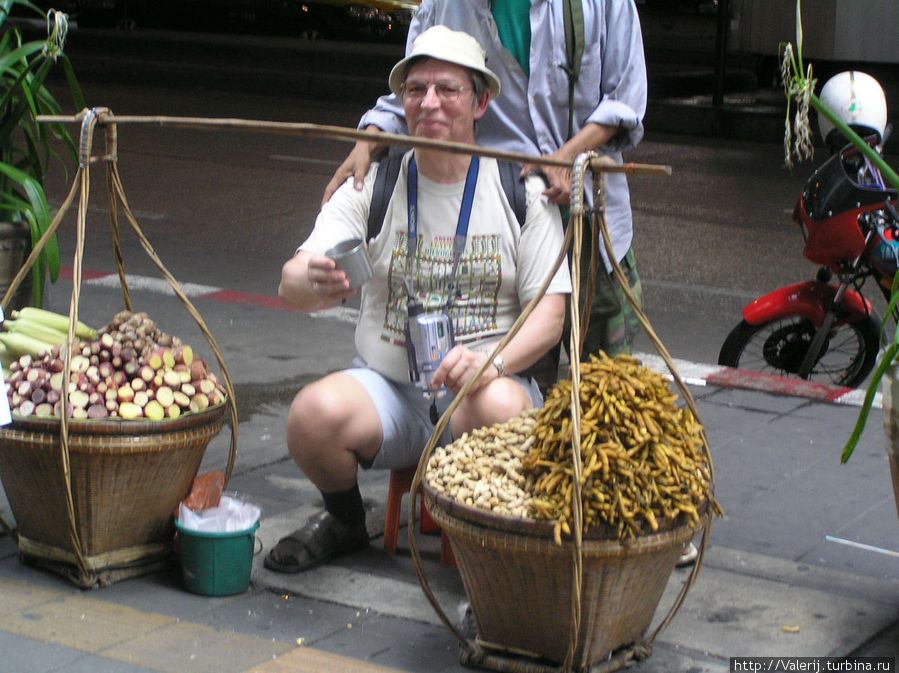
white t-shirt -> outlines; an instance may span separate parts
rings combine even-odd
[[[454,324],[455,343],[486,351],[507,333],[528,302],[535,297],[561,249],[564,238],[559,210],[543,198],[544,181],[531,175],[526,182],[527,217],[524,226],[520,225],[504,194],[495,159],[481,158],[465,249],[459,261],[455,284],[461,293],[447,310]],[[362,289],[360,317],[355,332],[355,347],[368,366],[400,384],[409,382],[408,363],[404,337],[407,297],[404,279],[408,269],[413,280],[412,285],[426,312],[439,312],[446,304],[453,263],[452,247],[462,201],[464,182],[449,184],[436,183],[418,172],[418,248],[415,260],[407,266],[407,168],[411,152],[406,154],[380,231],[368,244],[375,275]],[[347,238],[366,239],[367,221],[377,163],[372,165],[359,192],[349,179],[321,209],[310,236],[299,248],[318,255]],[[571,293],[568,264],[564,259],[545,293]]]

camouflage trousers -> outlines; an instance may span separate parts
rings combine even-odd
[[[593,297],[590,305],[587,331],[582,343],[581,359],[586,360],[591,353],[597,353],[601,350],[611,357],[620,354],[631,354],[633,341],[641,328],[636,314],[613,273],[607,273],[600,261],[600,271],[597,275]],[[528,370],[536,380],[543,392],[558,379],[562,345],[569,352],[571,325],[570,316],[570,307],[566,306],[565,322],[561,341]],[[633,251],[629,250],[619,264],[628,282],[631,295],[639,308],[643,309],[642,286],[636,268]],[[589,253],[582,255],[580,274],[580,307],[583,315],[589,273],[590,257]]]

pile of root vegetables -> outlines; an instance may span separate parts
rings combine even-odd
[[[75,333],[96,337],[77,340],[66,368],[66,337],[54,344],[49,333],[31,343],[19,338],[6,340],[4,344],[10,356],[5,379],[10,407],[14,417],[59,417],[65,386],[69,417],[77,419],[139,419],[161,421],[223,404],[226,398],[224,389],[217,377],[190,346],[160,329],[147,314],[121,311],[103,328],[95,330],[80,324]],[[26,325],[12,328],[25,334]]]
[[[711,469],[700,424],[688,409],[679,407],[666,379],[630,356],[608,357],[602,354],[580,364],[580,484],[583,533],[594,537],[628,539],[658,531],[665,525],[700,525],[703,513],[722,514],[712,492]],[[554,521],[554,537],[560,544],[562,537],[571,535],[574,489],[572,438],[571,381],[565,379],[549,390],[543,408],[532,410],[503,423],[466,434],[449,445],[435,449],[428,461],[425,479],[432,489],[464,504],[507,516]]]

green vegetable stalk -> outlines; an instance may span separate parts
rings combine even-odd
[[[804,68],[802,58],[802,37],[801,0],[796,1],[796,50],[795,55],[791,44],[783,45],[782,56],[782,77],[788,101],[784,145],[786,165],[791,166],[794,158],[809,159],[813,152],[808,115],[810,107],[826,118],[879,170],[885,181],[899,190],[899,177],[883,158],[846,124],[814,94],[815,80],[812,75],[812,66]],[[855,426],[841,454],[841,463],[846,463],[852,454],[866,425],[872,404],[885,372],[899,356],[899,324],[892,339],[882,350],[880,360],[871,377]],[[880,333],[885,331],[887,321],[894,312],[899,301],[899,273],[894,278],[891,290],[891,298]],[[790,119],[790,102],[796,99],[797,109],[791,128]]]
[[[813,77],[811,64],[804,70],[802,58],[802,39],[801,0],[797,0],[796,5],[797,47],[794,55],[792,44],[783,45],[781,69],[783,82],[788,101],[785,129],[785,160],[787,165],[791,167],[793,157],[804,159],[810,158],[813,150],[807,110],[812,107],[831,122],[835,127],[875,165],[882,175],[894,188],[899,189],[899,175],[884,161],[883,157],[872,148],[819,99],[814,93],[816,81]],[[797,110],[791,129],[790,120],[790,104],[794,98],[797,104]]]

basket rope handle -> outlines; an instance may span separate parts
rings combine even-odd
[[[630,291],[629,283],[616,259],[604,217],[598,217],[599,227],[606,253],[613,267],[613,272],[621,289],[653,346],[664,361],[675,383],[694,419],[699,420],[699,415],[692,395],[680,376],[670,355]],[[711,514],[721,515],[722,511],[711,490],[708,495],[709,509],[698,549],[698,555],[689,575],[667,613],[643,644],[650,650],[655,639],[669,624],[681,607],[699,572],[707,545],[711,526]],[[714,486],[714,468],[710,449],[704,426],[699,422],[702,449],[709,472],[709,483]],[[604,196],[596,191],[601,188],[594,177],[594,203],[604,203]]]
[[[432,590],[422,569],[414,532],[415,500],[420,491],[421,482],[429,458],[453,413],[468,393],[475,382],[491,364],[493,359],[508,343],[515,335],[541,299],[565,257],[572,238],[572,228],[569,226],[562,245],[551,270],[544,279],[534,298],[527,304],[508,332],[498,343],[472,378],[466,382],[437,422],[431,436],[423,449],[410,489],[407,529],[414,568],[423,592],[444,625],[469,652],[477,659],[484,656],[483,650],[477,645],[473,643],[455,627],[444,612]]]
[[[80,192],[76,220],[76,246],[74,255],[72,289],[69,312],[69,322],[62,370],[68,373],[61,388],[60,409],[60,457],[65,487],[65,503],[66,513],[69,524],[69,536],[76,559],[80,578],[86,581],[88,575],[83,550],[77,527],[72,489],[68,426],[68,401],[69,395],[68,374],[71,370],[71,361],[76,340],[75,333],[77,325],[82,273],[82,263],[87,210],[90,188],[89,155],[94,129],[101,109],[95,108],[87,111],[82,121],[78,178]]]
[[[127,209],[127,203],[123,196],[119,199],[120,190],[116,190],[117,162],[117,124],[111,124],[106,127],[107,150],[106,159],[106,183],[110,230],[113,246],[113,256],[123,297],[124,308],[129,311],[133,310],[131,299],[124,267],[124,260],[121,248],[119,232],[118,213],[120,206],[120,200],[125,202],[123,207]]]
[[[124,270],[124,264],[118,234],[118,221],[116,215],[120,207],[144,251],[167,282],[188,313],[193,318],[212,350],[220,369],[221,379],[227,394],[231,419],[231,438],[228,458],[224,475],[226,484],[229,480],[234,467],[238,429],[238,419],[235,393],[232,380],[217,343],[200,314],[181,288],[179,283],[164,265],[150,242],[145,236],[128,203],[118,169],[115,149],[116,125],[113,121],[114,117],[109,111],[104,109],[100,116],[107,134],[108,151],[104,158],[107,168],[107,188],[110,204],[110,222],[114,245],[114,255],[123,295],[123,303],[131,311],[131,301]]]
[[[79,191],[82,169],[79,165],[70,190],[59,210],[44,233],[32,247],[31,251],[25,261],[12,280],[1,302],[5,314],[9,304],[26,276],[32,269],[38,257],[49,240],[57,230],[65,214]],[[6,534],[18,542],[17,531],[0,516],[0,525]]]
[[[577,155],[572,168],[572,193],[571,214],[568,229],[574,231],[570,264],[571,268],[572,299],[569,303],[571,325],[569,350],[571,386],[570,395],[572,434],[572,480],[573,490],[571,503],[573,528],[571,612],[569,635],[569,643],[563,663],[563,670],[570,670],[576,651],[582,615],[583,557],[583,527],[581,473],[582,460],[580,448],[581,444],[580,360],[582,344],[586,333],[593,290],[592,273],[588,286],[583,307],[579,307],[580,291],[580,268],[583,242],[584,180],[588,160],[595,156],[595,151]],[[596,271],[596,244],[590,246],[591,254],[591,271]],[[604,175],[600,173],[594,176],[594,183],[604,184]]]
[[[178,282],[167,269],[142,231],[127,202],[117,167],[113,161],[109,166],[112,181],[118,201],[127,220],[145,252],[168,283],[189,314],[194,320],[209,344],[218,363],[222,382],[226,390],[231,419],[231,437],[229,455],[224,475],[226,485],[230,478],[235,460],[238,431],[238,418],[235,393],[231,377],[217,343],[200,314],[183,291]],[[130,298],[127,293],[127,286],[124,281],[124,269],[119,265],[120,275],[125,301],[130,304]]]
[[[431,453],[455,410],[468,393],[473,384],[491,364],[493,359],[515,335],[542,298],[570,248],[576,246],[575,255],[579,261],[581,232],[581,220],[569,222],[562,245],[552,268],[547,274],[535,296],[528,304],[476,373],[462,388],[439,419],[421,455],[410,489],[407,530],[414,567],[424,594],[435,610],[440,620],[466,650],[464,657],[481,662],[487,655],[482,648],[463,635],[449,619],[436,598],[423,572],[414,533],[415,499],[420,492],[421,482]],[[582,573],[581,546],[577,543],[574,579],[577,590],[573,592],[573,614],[572,643],[576,645],[580,612],[580,591]],[[579,287],[579,267],[572,261],[570,265],[574,297],[579,297],[575,292]],[[572,330],[573,351],[577,351],[575,362],[579,356],[583,330]],[[577,301],[572,301],[572,324],[577,324],[578,309]],[[588,294],[585,298],[585,305],[589,306],[593,290],[593,282],[588,284]],[[572,658],[574,649],[572,645],[567,656]],[[573,372],[578,371],[579,367],[572,367]]]

